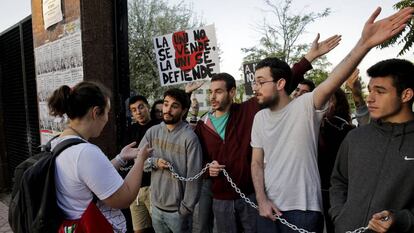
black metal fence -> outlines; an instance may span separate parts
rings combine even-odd
[[[8,177],[11,177],[15,167],[21,162],[33,154],[39,151],[38,147],[40,143],[38,112],[38,104],[36,88],[32,28],[32,21],[30,16],[6,31],[0,34],[0,106],[3,122],[3,132],[0,132],[4,137],[5,151],[0,152],[6,155],[2,167],[7,169]],[[7,166],[3,165],[7,162]]]

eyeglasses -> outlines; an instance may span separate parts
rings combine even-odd
[[[257,81],[252,81],[251,84],[252,87],[256,87],[261,88],[263,84],[271,82],[275,82],[272,80],[270,81],[263,81],[255,82]]]

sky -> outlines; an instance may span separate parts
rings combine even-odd
[[[218,43],[222,52],[221,57],[220,70],[231,74],[237,78],[241,77],[240,68],[244,54],[241,52],[241,48],[248,48],[258,44],[260,36],[255,26],[263,21],[265,16],[268,22],[275,20],[263,12],[266,8],[263,0],[167,0],[171,5],[182,1],[186,4],[192,5],[194,12],[203,19],[206,25],[215,24]],[[335,34],[342,34],[342,40],[339,46],[327,55],[328,61],[335,65],[339,63],[353,47],[359,38],[363,25],[376,7],[381,6],[383,10],[378,18],[383,18],[394,12],[393,5],[398,1],[387,0],[293,0],[292,12],[320,12],[326,8],[330,8],[332,12],[328,17],[319,20],[309,25],[306,29],[306,33],[298,39],[299,43],[311,43],[318,32],[321,34],[321,40]],[[31,14],[31,0],[1,0],[0,5],[0,33]],[[364,81],[366,81],[366,69],[380,60],[396,57],[402,45],[398,45],[393,48],[381,49],[373,49],[359,65]],[[405,55],[400,57],[414,61],[413,48]]]
[[[241,48],[246,48],[258,45],[260,36],[256,29],[258,24],[262,22],[266,15],[266,21],[276,20],[263,12],[266,8],[263,0],[183,0],[184,3],[191,4],[196,14],[201,15],[206,25],[215,24],[217,40],[223,53],[220,70],[231,74],[236,77],[240,77],[241,73],[239,69],[241,65],[244,54],[241,52]],[[359,38],[364,24],[367,19],[378,6],[382,6],[382,11],[378,19],[384,18],[395,12],[393,5],[399,1],[383,0],[293,0],[292,8],[292,12],[320,12],[327,8],[331,8],[331,14],[327,17],[319,20],[309,25],[306,29],[306,33],[300,37],[298,42],[303,43],[311,43],[319,32],[322,40],[334,34],[342,34],[342,40],[339,46],[333,50],[327,55],[328,61],[335,65],[341,61],[353,47]],[[389,49],[373,49],[360,64],[361,74],[366,82],[366,70],[372,65],[381,60],[396,57],[402,45]],[[414,61],[413,48],[403,58]],[[170,0],[171,3],[176,3],[181,0]]]
[[[31,14],[31,0],[1,0],[0,3],[0,33],[19,22],[20,21]]]

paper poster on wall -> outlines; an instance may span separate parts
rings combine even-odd
[[[46,30],[51,26],[63,20],[63,15],[62,11],[61,0],[43,0],[42,3],[42,10],[43,14],[44,26],[45,30]]]
[[[39,124],[42,144],[46,142],[55,135],[60,133],[65,129],[67,121],[66,117],[54,117],[49,114],[49,110],[47,106],[47,100],[52,95],[53,91],[63,85],[67,85],[72,87],[83,80],[83,67],[82,46],[80,26],[80,21],[76,20],[75,22],[71,22],[64,26],[64,32],[60,38],[42,45],[34,49],[37,88],[39,107]]]
[[[219,73],[219,54],[215,32],[214,25],[207,26],[194,29],[176,32],[154,38],[154,46],[159,73],[160,82],[162,86],[186,83],[199,80],[211,78],[214,74]]]

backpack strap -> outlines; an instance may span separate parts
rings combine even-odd
[[[51,142],[55,139],[61,135],[59,134],[54,136],[47,142],[48,143],[39,146],[39,147],[42,152],[45,151],[50,151],[51,149]]]
[[[57,145],[55,147],[52,151],[53,154],[55,158],[56,157],[62,152],[66,149],[72,146],[82,143],[86,143],[86,141],[82,139],[76,138],[70,138],[61,142]]]

